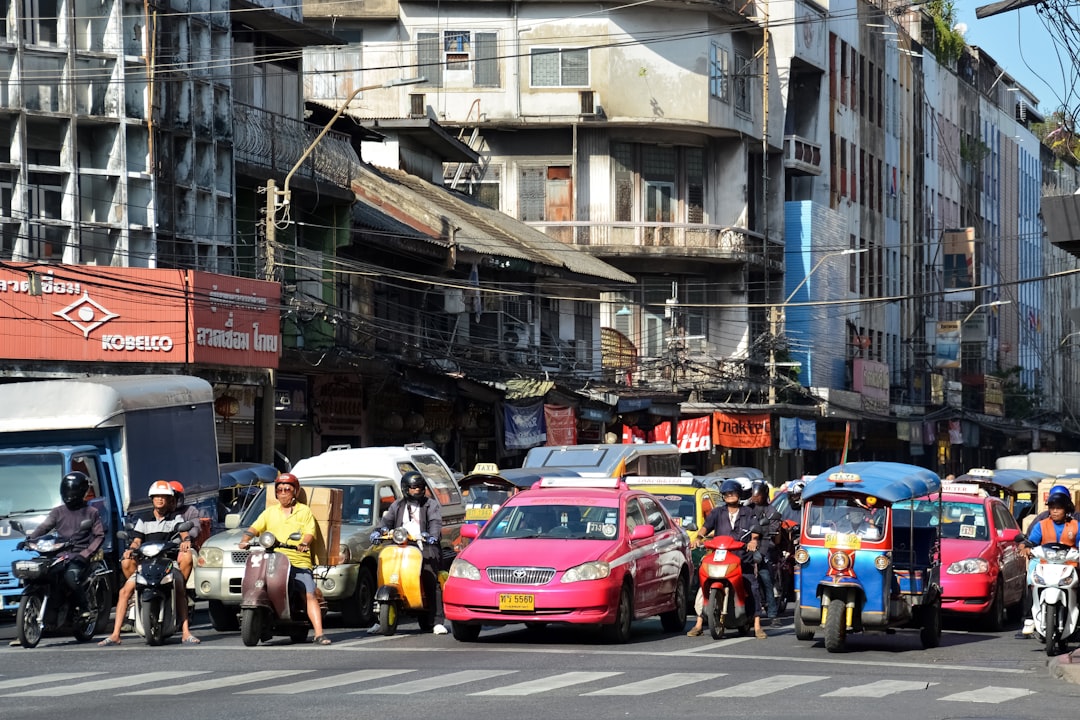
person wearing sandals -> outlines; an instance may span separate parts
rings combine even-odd
[[[328,645],[332,642],[323,632],[321,607],[317,596],[312,570],[311,544],[316,533],[316,521],[308,506],[299,502],[300,482],[292,473],[281,473],[275,481],[275,493],[278,503],[267,508],[244,533],[238,548],[246,550],[252,539],[267,531],[271,532],[278,538],[287,538],[294,533],[301,532],[301,538],[295,550],[288,547],[279,547],[277,551],[282,553],[289,559],[291,566],[290,582],[299,582],[304,588],[306,596],[306,610],[315,635],[313,642],[318,645]]]

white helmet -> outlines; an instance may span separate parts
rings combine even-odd
[[[148,494],[149,497],[159,496],[164,496],[173,497],[175,494],[168,482],[163,480],[160,480],[153,483],[150,487]]]

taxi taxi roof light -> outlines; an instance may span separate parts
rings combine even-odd
[[[622,482],[619,478],[615,478],[607,477],[603,478],[583,477],[576,478],[558,477],[542,477],[537,484],[541,488],[588,488],[611,489],[618,489]]]
[[[994,477],[995,473],[993,469],[983,468],[971,468],[967,474],[972,477],[983,477],[990,478]]]
[[[487,462],[477,462],[474,467],[471,474],[499,474],[499,469],[497,463]]]
[[[962,494],[986,497],[987,493],[984,489],[975,484],[961,483],[943,483],[941,487],[941,493],[947,493]]]
[[[634,485],[663,485],[703,487],[702,483],[695,478],[691,477],[671,476],[673,477],[651,476],[636,476],[628,480],[628,483]]]
[[[858,473],[840,472],[830,473],[828,477],[829,482],[841,485],[845,483],[856,483],[861,482],[861,477]]]

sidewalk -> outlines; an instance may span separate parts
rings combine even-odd
[[[1052,658],[1048,662],[1048,668],[1051,677],[1063,679],[1067,682],[1074,684],[1080,684],[1080,648],[1078,650]]]

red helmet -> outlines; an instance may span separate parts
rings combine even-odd
[[[293,486],[295,490],[299,491],[300,485],[298,478],[291,473],[282,473],[275,479],[275,485],[286,484]]]
[[[175,480],[167,482],[172,489],[175,494],[180,495],[184,494],[184,486],[178,481]]]

